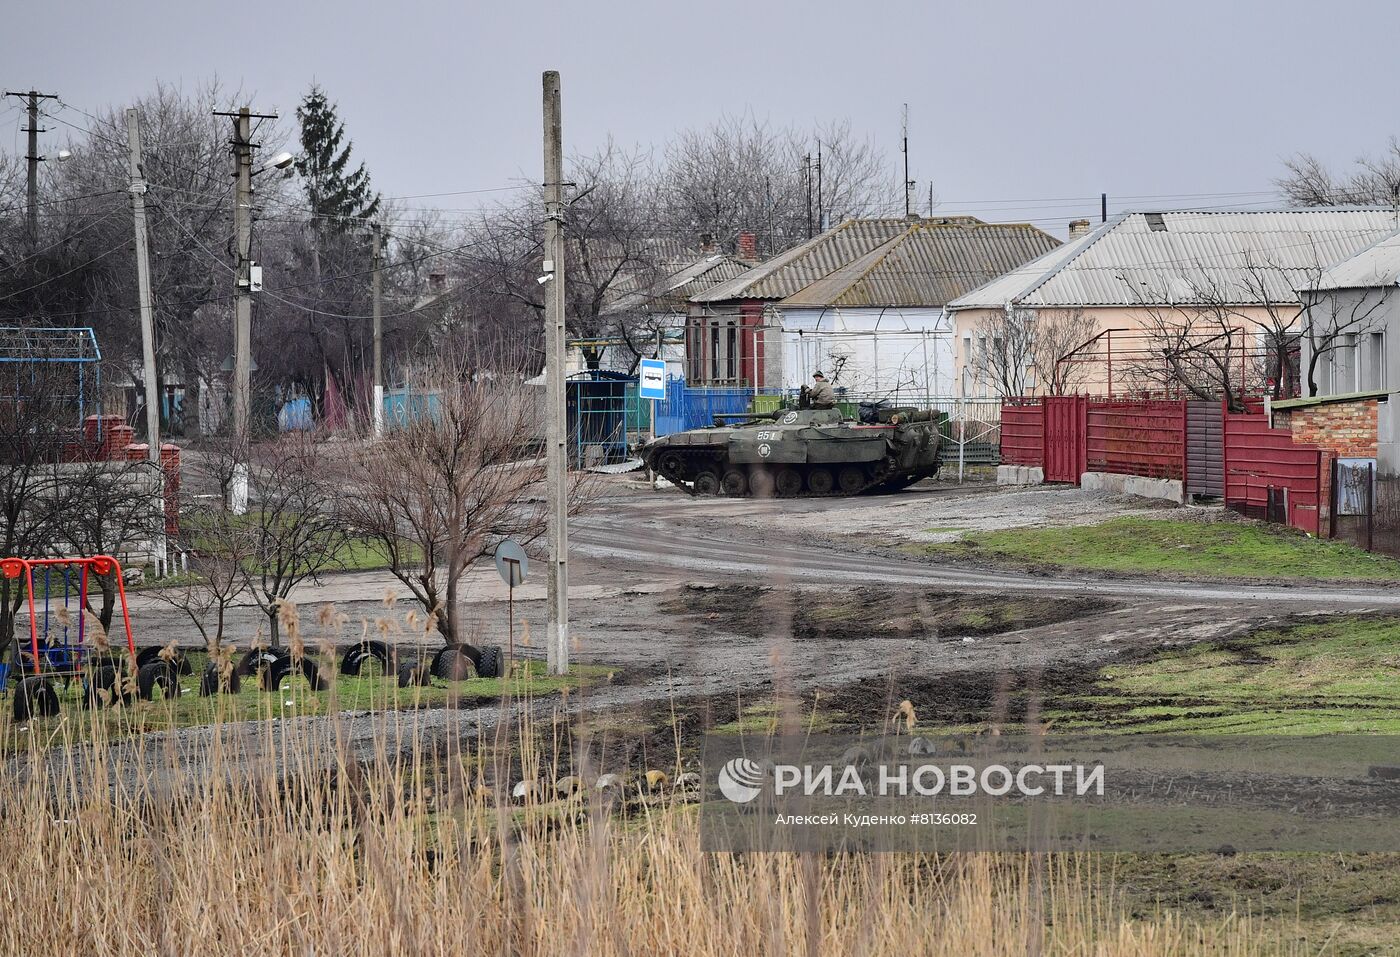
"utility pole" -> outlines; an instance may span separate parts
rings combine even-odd
[[[245,514],[248,505],[250,469],[251,311],[251,221],[252,165],[251,116],[248,107],[242,107],[234,119],[235,189],[234,215],[236,256],[233,403],[233,468],[229,507],[235,515]]]
[[[384,385],[382,365],[382,316],[381,293],[381,225],[377,221],[372,224],[372,301],[373,337],[373,407],[372,411],[373,433],[376,439],[382,436],[384,423],[383,409],[384,395]]]
[[[167,559],[164,531],[164,479],[161,467],[160,404],[156,367],[152,293],[150,281],[147,228],[144,198],[147,189],[142,168],[142,153],[139,114],[134,107],[126,111],[129,154],[130,195],[132,200],[138,285],[138,300],[143,356],[143,367],[147,431],[148,457],[156,467],[158,512],[157,528],[152,537],[158,578],[163,575]]]
[[[543,73],[545,244],[544,276],[547,288],[545,293],[547,459],[546,468],[549,555],[547,637],[548,668],[551,674],[566,674],[568,670],[567,468],[565,425],[567,416],[564,367],[566,351],[565,312],[565,248],[563,228],[563,192],[560,76],[556,70]]]
[[[30,244],[37,244],[38,234],[38,165],[43,159],[38,152],[38,133],[46,131],[38,126],[40,101],[44,99],[57,99],[57,94],[44,94],[34,90],[24,92],[6,92],[4,96],[20,98],[27,101],[28,125],[26,129],[27,135],[27,236]]]
[[[819,232],[824,232],[827,228],[827,220],[824,207],[823,196],[822,144],[818,139],[817,144],[816,173],[816,180],[817,228]]]
[[[234,113],[218,112],[214,114],[233,118],[234,124],[233,150],[235,162],[235,188],[234,211],[236,267],[235,273],[234,332],[234,357],[232,411],[233,466],[229,494],[228,510],[237,515],[245,513],[248,507],[251,439],[250,430],[252,274],[251,244],[252,160],[251,122],[253,118],[276,120],[274,114],[252,114],[247,106]]]
[[[1101,222],[1107,222],[1107,207],[1108,209],[1107,193],[1103,192],[1101,195]]]

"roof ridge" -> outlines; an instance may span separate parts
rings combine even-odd
[[[1019,293],[1011,298],[1010,302],[1017,303],[1032,294],[1057,275],[1094,245],[1124,222],[1131,216],[1140,214],[1125,211],[1116,214],[1082,237],[1083,244],[1077,249]]]

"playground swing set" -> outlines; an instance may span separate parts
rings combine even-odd
[[[0,665],[0,692],[7,691],[13,678],[13,713],[16,721],[58,714],[61,702],[54,682],[61,681],[65,689],[75,681],[81,682],[83,706],[96,707],[128,698],[132,690],[141,698],[150,699],[158,688],[168,697],[178,693],[178,676],[191,670],[183,655],[166,661],[159,647],[136,648],[121,566],[116,557],[105,556],[38,559],[10,558],[0,560],[0,575],[24,588],[22,604],[28,615],[27,641],[17,635],[11,646],[10,661]],[[92,575],[114,577],[126,647],[113,646],[96,621],[90,621],[86,611]],[[134,690],[126,679],[129,662],[136,664]],[[55,607],[60,590],[62,604]]]

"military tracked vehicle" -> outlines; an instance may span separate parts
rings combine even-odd
[[[769,497],[848,496],[868,492],[899,490],[939,471],[943,413],[905,408],[889,409],[862,408],[861,421],[846,420],[837,409],[783,409],[772,413],[716,416],[714,426],[658,437],[646,445],[642,456],[647,466],[690,494]]]

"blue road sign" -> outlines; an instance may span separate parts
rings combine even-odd
[[[640,365],[639,397],[645,399],[665,400],[665,361],[658,359],[642,359]]]

